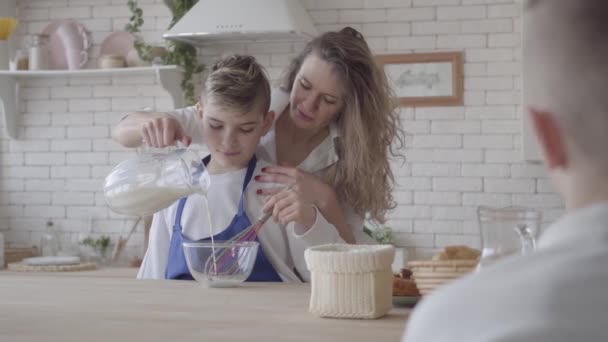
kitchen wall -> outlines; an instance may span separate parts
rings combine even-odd
[[[546,222],[551,222],[562,212],[562,202],[554,192],[541,165],[527,164],[522,160],[520,99],[521,67],[520,11],[516,0],[303,0],[319,31],[332,30],[348,25],[362,31],[375,54],[392,53],[463,50],[465,54],[465,105],[457,107],[401,109],[401,118],[409,135],[405,164],[395,162],[394,169],[398,185],[394,194],[399,206],[391,212],[388,224],[395,229],[398,244],[406,247],[414,257],[420,258],[447,244],[480,244],[474,212],[477,205],[503,206],[518,205],[542,208]],[[152,75],[143,77],[55,78],[28,80],[22,92],[24,113],[21,118],[20,140],[9,140],[2,131],[0,146],[2,153],[0,175],[0,227],[10,244],[38,243],[47,218],[52,218],[63,231],[75,233],[89,226],[91,216],[93,231],[99,234],[124,234],[133,220],[109,212],[99,190],[104,177],[114,164],[133,155],[110,140],[110,128],[127,111],[144,107],[166,110],[171,107],[171,100]],[[95,44],[89,66],[94,66],[100,43],[110,32],[122,29],[130,16],[124,0],[18,0],[22,36],[41,31],[51,19],[76,18],[92,31]],[[235,45],[201,51],[201,58],[208,63],[223,52],[252,53],[266,66],[273,79],[277,79],[291,58],[303,45],[299,43]],[[160,37],[169,22],[169,12],[160,0],[138,0],[145,12],[144,36],[148,42],[161,42]],[[143,235],[139,234],[130,242],[132,254],[142,254]]]

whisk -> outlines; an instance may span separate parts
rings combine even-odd
[[[223,246],[234,244],[234,247],[228,247],[220,248],[216,251],[212,251],[212,255],[208,257],[205,266],[205,273],[214,276],[229,275],[234,273],[242,263],[244,259],[252,256],[245,253],[239,253],[237,256],[239,243],[250,242],[255,240],[259,232],[267,220],[272,216],[272,212],[268,212],[259,217],[255,222],[243,230],[243,231],[227,241],[222,243]]]
[[[227,248],[222,248],[218,251],[213,251],[211,256],[207,260],[205,266],[205,270],[207,274],[215,276],[222,275],[230,275],[236,271],[243,260],[251,256],[246,253],[242,253],[236,256],[235,248],[225,247]],[[239,243],[254,241],[263,226],[272,215],[272,210],[260,216],[255,222],[226,242],[225,245],[234,244],[236,248]],[[289,186],[282,191],[289,191],[293,186]]]

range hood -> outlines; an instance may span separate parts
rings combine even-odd
[[[295,41],[309,40],[317,34],[316,30],[307,11],[303,8],[298,0],[200,0],[162,37],[171,40],[184,41],[198,46],[221,43]]]

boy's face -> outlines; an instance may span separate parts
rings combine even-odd
[[[264,113],[256,106],[249,112],[245,113],[241,113],[231,109],[215,105],[212,101],[208,101],[204,109],[197,105],[199,116],[203,122],[203,132],[212,160],[212,171],[218,172],[236,170],[246,167],[249,161],[254,154],[257,146],[261,137],[266,134],[272,125],[273,119],[273,113]]]

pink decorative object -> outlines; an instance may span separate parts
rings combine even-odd
[[[126,58],[130,50],[132,50],[135,42],[135,37],[131,33],[123,31],[118,31],[111,34],[105,38],[100,47],[100,56],[107,55],[115,55],[122,56]]]
[[[73,48],[69,48],[65,50],[67,65],[69,70],[77,70],[82,68],[86,63],[88,59],[88,53],[82,50]]]
[[[48,63],[50,69],[68,69],[72,70],[81,68],[86,64],[88,57],[87,51],[91,45],[90,34],[83,25],[76,21],[71,19],[59,20],[51,22],[42,32],[49,36],[48,49]]]

